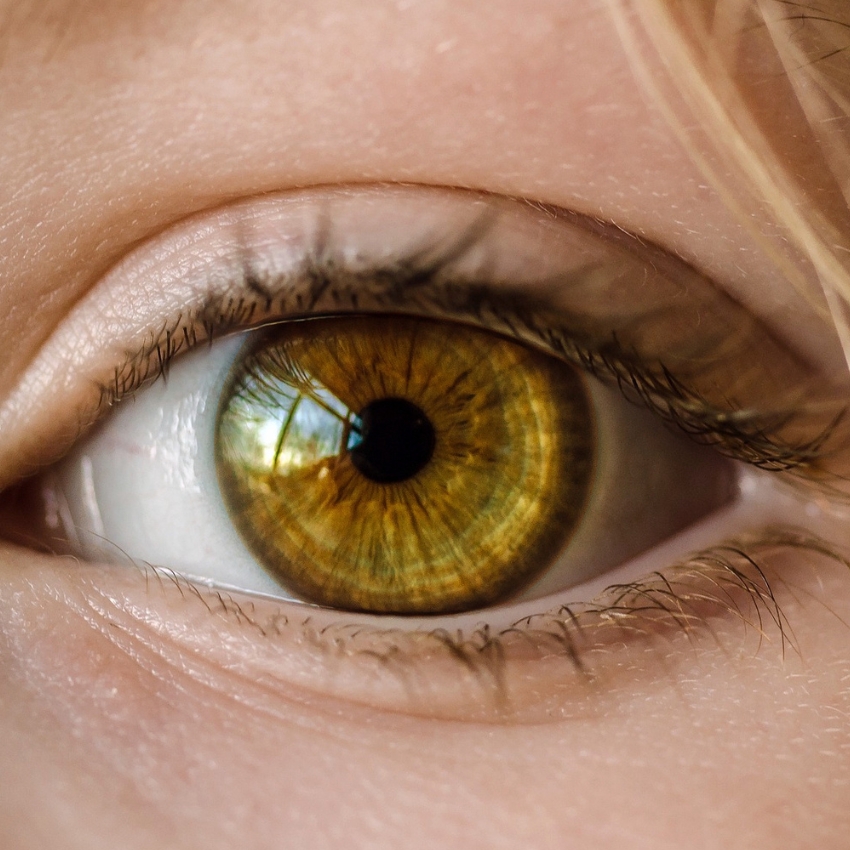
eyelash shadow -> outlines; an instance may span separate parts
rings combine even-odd
[[[771,411],[720,409],[689,388],[686,382],[658,359],[651,366],[621,344],[614,331],[602,340],[569,330],[581,324],[581,317],[547,310],[546,305],[513,290],[495,295],[487,281],[452,277],[450,266],[464,257],[486,232],[489,224],[485,216],[452,242],[423,248],[393,263],[359,271],[337,267],[334,257],[325,256],[321,234],[312,253],[293,276],[266,282],[245,256],[235,292],[209,295],[199,309],[185,312],[150,335],[137,350],[129,351],[107,382],[99,383],[95,418],[137,390],[167,376],[171,364],[178,355],[235,332],[265,328],[281,322],[340,315],[368,314],[429,316],[470,324],[540,347],[610,385],[616,385],[628,400],[644,407],[693,439],[727,456],[769,471],[791,472],[806,476],[829,451],[827,447],[847,411],[842,408],[812,436],[793,444],[778,435],[804,413],[806,399],[797,398]],[[635,325],[647,319],[646,315],[636,318]]]

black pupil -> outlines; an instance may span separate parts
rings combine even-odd
[[[396,398],[383,398],[368,404],[353,420],[347,445],[354,467],[367,478],[380,483],[397,483],[413,477],[428,463],[432,456],[435,444],[434,429],[427,417],[421,409],[407,400]]]

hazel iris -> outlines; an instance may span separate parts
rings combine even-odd
[[[424,614],[469,610],[499,601],[522,589],[560,553],[579,521],[588,495],[594,460],[594,423],[583,379],[573,368],[548,355],[484,330],[429,319],[365,316],[286,322],[236,363],[221,402],[216,435],[216,459],[223,496],[238,530],[260,563],[288,590],[322,605],[366,612]]]

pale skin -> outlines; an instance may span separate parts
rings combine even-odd
[[[147,590],[139,574],[81,565],[5,545],[0,550],[0,741],[0,842],[6,848],[443,847],[845,847],[850,818],[850,577],[840,565],[801,552],[783,557],[780,601],[798,651],[783,654],[776,636],[762,643],[733,616],[713,621],[710,640],[676,635],[651,652],[631,648],[601,692],[572,693],[549,674],[542,679],[560,718],[530,724],[522,713],[480,723],[462,703],[449,720],[429,716],[428,706],[386,706],[379,684],[350,701],[276,672],[312,663],[306,649],[292,643],[276,655],[253,633],[185,607],[174,590]],[[683,256],[826,362],[835,362],[832,329],[783,282],[701,174],[660,112],[641,92],[604,5],[583,0],[475,3],[234,0],[103,4],[81,0],[74,3],[0,5],[0,404],[10,393],[39,348],[109,267],[136,246],[190,215],[251,195],[305,186],[386,182],[463,187],[542,201],[601,217]],[[449,690],[452,672],[436,665],[430,688]],[[15,460],[0,434],[0,479]],[[841,542],[841,516],[821,528]]]

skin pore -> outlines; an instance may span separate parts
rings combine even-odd
[[[4,544],[0,548],[0,843],[6,848],[431,847],[845,847],[850,818],[850,631],[850,581],[842,564],[806,550],[779,550],[767,565],[793,647],[784,651],[776,628],[746,628],[739,616],[717,617],[697,635],[678,630],[615,652],[599,689],[587,689],[560,664],[529,676],[548,719],[464,714],[474,695],[463,689],[448,718],[423,705],[384,711],[381,679],[350,700],[343,697],[375,671],[347,658],[335,662],[336,689],[299,685],[299,669],[324,662],[295,638],[273,643],[232,617],[212,616],[177,587],[148,582],[140,572],[73,563]],[[605,219],[689,261],[824,369],[837,369],[842,356],[829,321],[782,278],[692,161],[659,109],[641,90],[602,0],[499,0],[485,4],[431,0],[290,2],[220,0],[0,3],[0,407],[68,313],[131,250],[188,217],[241,198],[303,187],[390,183],[458,187],[529,199]],[[799,512],[797,524],[844,543],[842,509]],[[451,688],[456,669],[436,662],[426,675],[435,700]],[[0,481],[15,464],[14,429],[0,435]],[[61,388],[44,387],[45,411],[63,416]]]

